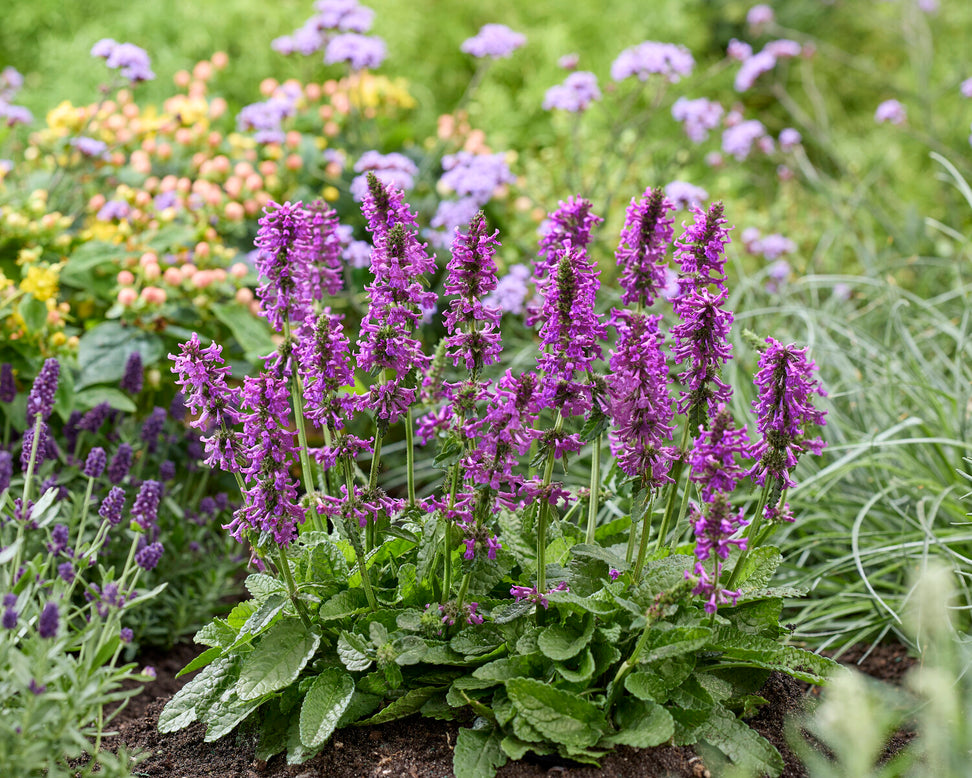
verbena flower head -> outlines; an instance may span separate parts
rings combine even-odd
[[[875,122],[880,123],[887,122],[896,125],[901,125],[907,120],[907,113],[903,104],[899,101],[895,99],[890,99],[879,104],[875,112],[874,118]]]
[[[805,451],[820,455],[825,444],[822,439],[814,436],[813,427],[825,425],[825,411],[818,410],[813,404],[813,396],[827,396],[815,375],[816,364],[807,358],[807,348],[801,349],[792,344],[784,346],[772,338],[766,338],[768,346],[761,355],[754,381],[759,395],[752,405],[757,417],[757,427],[762,436],[753,453],[758,460],[749,472],[757,483],[763,485],[768,477],[775,480],[780,489],[796,485],[789,473]]]
[[[777,56],[770,50],[764,49],[758,53],[749,57],[743,61],[735,77],[734,87],[737,92],[745,92],[752,88],[758,78],[762,75],[774,69],[777,63]]]
[[[671,110],[672,116],[675,120],[683,123],[686,134],[694,143],[700,143],[708,139],[709,131],[717,127],[724,113],[723,107],[717,102],[704,98],[690,99],[680,96],[673,105]]]
[[[373,22],[374,12],[371,8],[361,5],[355,0],[316,0],[314,7],[317,13],[312,19],[321,29],[360,32],[368,32]]]
[[[574,113],[584,112],[592,103],[601,99],[601,92],[598,86],[596,74],[586,71],[576,71],[569,74],[562,84],[552,86],[546,91],[542,106],[546,110],[558,109]]]
[[[139,394],[143,387],[143,365],[141,356],[138,351],[133,351],[129,356],[126,362],[123,376],[119,385],[121,389],[135,395]]]
[[[678,209],[685,209],[700,208],[709,196],[707,191],[701,187],[692,184],[687,182],[675,180],[665,186],[665,194]]]
[[[363,153],[354,166],[354,171],[360,174],[352,180],[350,187],[353,198],[359,202],[365,201],[369,190],[368,178],[371,173],[389,188],[407,191],[414,187],[414,177],[420,172],[414,162],[406,156],[397,152],[382,154],[372,149]],[[374,233],[374,228],[369,226],[370,231]]]
[[[495,59],[508,57],[517,49],[523,46],[526,42],[526,37],[514,31],[505,24],[484,24],[476,35],[464,41],[460,47],[461,51],[478,58],[489,57]]]
[[[755,145],[767,137],[766,129],[760,121],[753,119],[740,122],[726,128],[722,135],[722,148],[725,153],[734,157],[738,162],[747,158]]]
[[[387,56],[387,50],[384,40],[377,36],[367,36],[356,33],[350,32],[335,36],[327,44],[324,55],[324,64],[333,64],[345,61],[355,71],[367,68],[378,68]]]
[[[506,160],[506,154],[501,153],[491,154],[473,154],[467,151],[460,151],[453,154],[445,155],[442,160],[443,173],[438,184],[464,198],[472,198],[479,206],[483,205],[491,199],[495,191],[501,186],[515,182],[516,178],[511,172]]]
[[[520,315],[525,311],[526,300],[530,293],[530,289],[528,284],[531,274],[530,268],[526,265],[519,263],[509,266],[507,274],[497,280],[496,288],[483,301],[485,305],[499,308],[502,312]]]
[[[675,44],[646,41],[633,47],[623,50],[611,65],[611,77],[617,82],[633,76],[644,82],[653,74],[663,75],[671,84],[679,81],[682,76],[690,75],[694,67],[694,60],[687,47]]]
[[[34,382],[27,400],[26,412],[28,425],[33,424],[36,417],[46,420],[53,410],[55,395],[58,385],[60,365],[57,359],[50,358],[45,361]]]

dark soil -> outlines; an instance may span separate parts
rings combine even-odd
[[[281,755],[267,763],[254,760],[254,739],[237,731],[214,743],[203,743],[204,726],[197,723],[177,733],[162,735],[155,730],[158,715],[168,698],[191,676],[173,677],[199,650],[197,646],[180,646],[159,659],[142,655],[142,662],[154,665],[159,677],[120,712],[113,724],[120,734],[108,740],[125,744],[129,748],[152,752],[136,767],[136,775],[148,778],[347,778],[450,778],[457,724],[414,717],[374,727],[348,728],[337,732],[319,755],[300,766],[288,766]],[[506,765],[498,774],[504,778],[534,778],[540,775],[573,778],[710,778],[708,767],[691,748],[665,746],[644,750],[621,747],[604,759],[600,767],[562,765],[552,761],[523,761]],[[803,778],[806,774],[784,741],[784,721],[792,714],[804,710],[817,691],[785,675],[773,673],[761,693],[769,702],[748,723],[778,747],[786,760],[784,778]],[[839,659],[877,678],[897,684],[914,661],[902,646],[878,646],[858,665],[864,649],[850,651]],[[889,755],[909,742],[908,733],[901,733],[889,747]]]

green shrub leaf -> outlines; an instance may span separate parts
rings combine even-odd
[[[294,681],[318,648],[321,638],[316,634],[310,633],[298,618],[278,621],[263,637],[253,650],[244,660],[236,690],[242,700],[250,700],[285,687]]]
[[[306,696],[300,710],[300,740],[307,748],[316,748],[328,740],[348,706],[355,691],[355,684],[350,675],[334,666],[326,669],[317,677]]]
[[[518,712],[530,726],[550,741],[578,748],[590,747],[597,743],[607,726],[601,710],[577,694],[556,688],[535,679],[517,678],[506,682],[507,691]]]

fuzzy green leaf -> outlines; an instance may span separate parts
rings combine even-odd
[[[638,748],[648,748],[657,746],[669,740],[674,733],[674,720],[667,710],[660,705],[650,702],[630,701],[627,705],[619,706],[617,720],[619,731],[602,739],[598,745],[605,746],[627,745]]]
[[[300,740],[307,748],[315,748],[327,741],[350,702],[356,687],[351,676],[336,667],[331,667],[324,670],[316,679],[305,697],[300,713]]]
[[[697,728],[698,736],[725,753],[732,761],[752,774],[779,776],[783,770],[784,764],[781,755],[773,745],[726,709],[717,705],[709,714],[705,722]]]
[[[338,656],[346,668],[353,672],[364,671],[374,662],[368,655],[368,646],[365,640],[361,636],[342,630],[338,640],[337,647]]]
[[[465,728],[459,730],[454,751],[453,768],[456,778],[492,778],[496,773],[497,769],[506,763],[507,757],[500,745],[502,737],[493,727],[476,730]]]
[[[220,620],[217,620],[203,626],[194,636],[194,642],[214,647],[225,647],[231,645],[236,638],[237,632],[226,623]]]
[[[277,622],[263,637],[252,652],[245,657],[236,690],[242,700],[250,700],[285,687],[293,682],[316,651],[320,643],[320,636],[309,632],[299,619],[294,618]]]
[[[694,652],[706,645],[710,640],[713,630],[707,627],[697,626],[693,627],[674,627],[668,630],[654,632],[649,640],[648,649],[641,658],[641,662],[649,662]]]
[[[213,742],[228,734],[266,701],[268,694],[249,700],[241,700],[234,687],[229,687],[219,696],[219,704],[200,712],[200,719],[208,725],[203,742]]]
[[[782,558],[780,550],[773,546],[760,546],[752,551],[747,557],[740,572],[737,577],[737,581],[740,588],[746,591],[760,590],[766,587],[778,568]]]
[[[417,712],[425,703],[431,697],[436,693],[435,689],[427,687],[412,689],[370,718],[357,722],[357,725],[364,726],[383,723],[407,716]]]
[[[506,682],[507,691],[518,712],[529,724],[548,740],[577,748],[586,748],[594,745],[600,738],[607,725],[601,710],[577,694],[556,688],[535,679],[517,678]]]
[[[541,632],[538,639],[538,645],[543,654],[554,661],[561,661],[569,659],[575,656],[589,644],[594,628],[594,617],[588,617],[580,631],[560,624],[554,624],[548,627]]]
[[[160,714],[158,724],[159,731],[163,733],[174,732],[187,726],[198,719],[201,711],[206,709],[229,685],[236,681],[238,666],[238,657],[223,657],[208,666],[197,676],[184,685],[167,703]]]
[[[594,676],[595,670],[595,661],[590,648],[586,648],[568,664],[564,662],[555,662],[554,667],[558,674],[570,683],[582,683],[588,681]]]
[[[479,627],[464,629],[450,640],[450,648],[467,656],[481,656],[492,652],[504,643],[503,637],[493,628],[487,628],[487,624]]]
[[[254,599],[258,601],[263,601],[272,594],[277,593],[286,593],[285,585],[270,575],[259,573],[248,575],[245,581],[244,585]]]
[[[363,590],[355,588],[340,591],[322,604],[317,614],[322,621],[340,620],[354,614],[367,606],[366,596]]]
[[[209,648],[198,655],[177,673],[177,678],[206,666],[222,655],[223,649],[217,646]]]

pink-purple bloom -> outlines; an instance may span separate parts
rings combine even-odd
[[[672,83],[678,82],[682,76],[690,75],[694,67],[694,60],[688,49],[681,45],[651,41],[646,41],[622,51],[612,64],[610,70],[612,79],[619,82],[630,77],[636,77],[641,81],[646,81],[652,75],[661,75]]]
[[[601,94],[595,74],[587,71],[576,71],[569,74],[563,83],[547,88],[543,102],[543,109],[548,110],[558,109],[574,113],[584,112],[593,102],[600,100]]]
[[[678,210],[684,209],[699,208],[707,200],[709,196],[707,191],[701,187],[692,184],[687,182],[675,180],[666,185],[665,190],[665,194]]]
[[[621,272],[619,283],[623,290],[621,300],[625,305],[642,304],[646,307],[651,306],[666,283],[665,270],[667,266],[666,253],[673,236],[673,216],[674,204],[668,199],[661,188],[647,188],[641,198],[632,198],[627,208],[625,222],[615,256]]]
[[[383,184],[405,191],[412,189],[414,185],[414,178],[418,173],[418,168],[413,161],[404,155],[397,152],[382,154],[374,150],[370,150],[363,153],[354,166],[354,171],[360,174],[352,180],[350,187],[353,198],[359,202],[364,200],[368,192],[368,174],[374,174]]]
[[[108,37],[95,43],[91,50],[91,55],[96,57],[105,58],[107,67],[118,70],[123,77],[134,83],[154,79],[155,75],[150,66],[150,60],[145,50],[131,43],[119,43]]]
[[[679,97],[672,106],[671,112],[674,119],[683,123],[686,134],[694,143],[700,143],[708,139],[709,131],[717,127],[724,113],[723,107],[717,102],[704,98],[690,99],[683,97]]]
[[[465,40],[460,47],[461,51],[478,58],[490,57],[496,59],[509,57],[515,50],[523,46],[526,42],[526,37],[514,31],[505,24],[484,24],[476,35]]]
[[[368,36],[352,32],[348,32],[336,36],[329,41],[325,49],[324,58],[325,64],[333,64],[341,62],[347,62],[351,69],[356,71],[368,68],[378,68],[387,56],[386,46],[383,39],[377,36]]]
[[[746,159],[751,152],[754,145],[758,147],[761,140],[767,137],[765,127],[760,121],[753,119],[741,121],[726,128],[722,135],[722,148],[724,152],[732,156],[739,161]]]
[[[896,125],[903,124],[907,118],[907,113],[903,104],[899,101],[895,99],[889,99],[879,104],[875,112],[874,118],[875,122],[880,123],[887,122]]]

